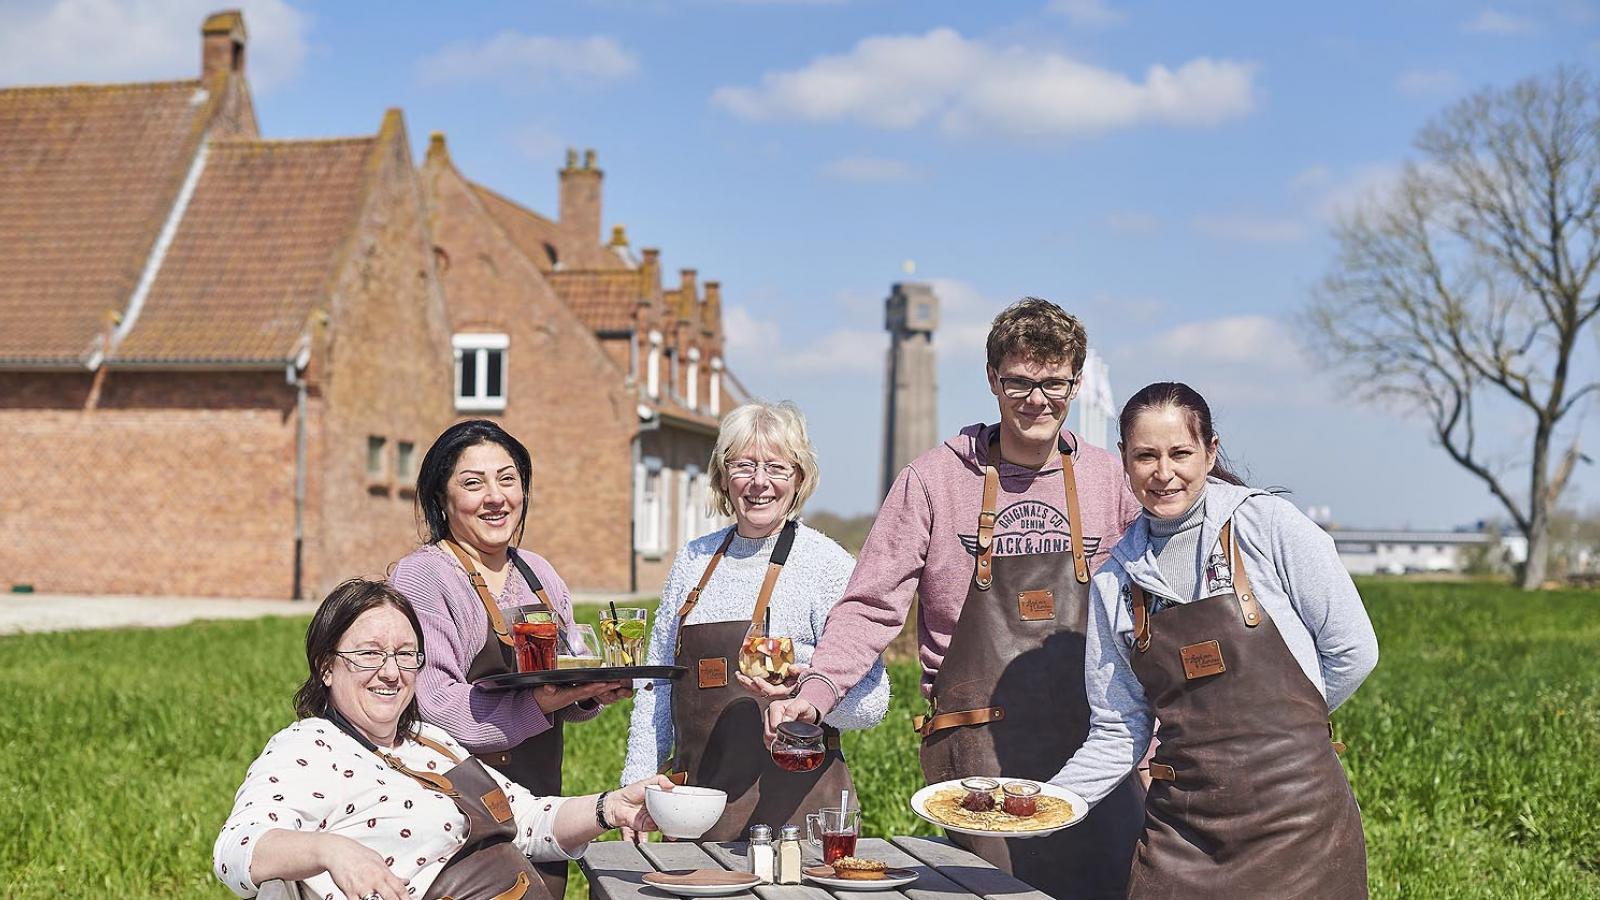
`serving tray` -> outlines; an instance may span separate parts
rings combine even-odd
[[[687,671],[686,667],[673,665],[555,669],[535,672],[513,672],[496,674],[471,682],[488,690],[509,690],[544,685],[573,685],[604,681],[616,681],[640,679],[676,679]]]

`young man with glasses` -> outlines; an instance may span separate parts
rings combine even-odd
[[[769,707],[767,728],[790,719],[817,721],[857,682],[905,623],[914,597],[918,602],[919,655],[929,712],[917,720],[924,774],[930,784],[974,775],[1046,781],[1055,776],[1088,734],[1083,668],[1089,578],[1139,511],[1115,455],[1084,443],[1063,427],[1087,351],[1087,335],[1078,320],[1046,300],[1027,298],[999,313],[988,336],[986,376],[1000,412],[997,425],[974,424],[913,461],[900,474],[885,498],[843,597],[832,611],[797,696]],[[1134,844],[1142,824],[1143,789],[1132,777],[1094,808],[1089,821],[1044,839],[952,838],[1054,898],[1122,898]]]

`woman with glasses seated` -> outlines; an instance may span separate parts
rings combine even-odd
[[[339,585],[320,606],[309,625],[306,646],[309,674],[294,699],[299,720],[278,732],[250,767],[214,847],[214,874],[240,897],[254,897],[267,881],[296,882],[297,895],[365,900],[409,900],[445,897],[518,897],[551,900],[532,863],[578,858],[591,840],[614,826],[654,830],[643,803],[646,784],[671,785],[659,776],[616,791],[576,798],[538,797],[473,758],[441,728],[421,722],[414,695],[417,673],[425,659],[419,621],[409,601],[384,583],[356,580]]]
[[[423,719],[438,725],[486,763],[536,795],[557,795],[562,791],[563,723],[594,718],[601,706],[632,694],[630,681],[488,692],[473,682],[518,669],[506,611],[519,606],[543,606],[558,623],[573,625],[570,591],[547,560],[519,546],[526,518],[532,475],[531,457],[524,445],[491,420],[462,420],[445,430],[426,452],[418,472],[415,496],[427,541],[393,566],[388,582],[413,603],[432,652],[417,679],[417,696]],[[550,894],[558,898],[564,893],[567,865],[561,862],[541,866],[541,876]]]
[[[653,685],[635,698],[623,784],[666,770],[676,782],[725,790],[729,797],[723,817],[701,840],[742,840],[750,824],[802,824],[806,813],[838,802],[841,790],[853,788],[838,745],[838,730],[870,727],[880,721],[888,708],[889,688],[881,660],[829,715],[815,733],[796,735],[822,752],[796,754],[780,768],[763,739],[764,710],[774,697],[785,697],[811,675],[804,672],[831,608],[843,592],[854,566],[854,558],[833,540],[798,521],[801,508],[817,486],[818,468],[803,416],[794,404],[749,402],[725,415],[709,463],[712,512],[732,517],[735,524],[688,542],[676,557],[663,588],[649,650],[650,664],[675,663],[689,668],[683,679]]]

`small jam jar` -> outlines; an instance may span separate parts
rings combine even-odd
[[[1037,811],[1037,798],[1040,793],[1040,788],[1036,783],[1024,781],[1010,781],[1003,786],[1003,809],[1007,814],[1021,818],[1033,817]]]
[[[982,777],[973,777],[960,780],[960,786],[966,792],[961,802],[961,806],[968,811],[977,812],[985,812],[993,809],[995,803],[993,791],[999,786],[999,782],[994,779]]]

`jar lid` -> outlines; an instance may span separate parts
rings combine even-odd
[[[821,740],[824,730],[818,725],[797,720],[791,720],[779,724],[775,730],[777,735],[794,742],[807,743]]]
[[[1003,789],[1006,794],[1016,796],[1031,796],[1039,794],[1041,790],[1038,784],[1028,781],[1010,781],[1005,783]]]
[[[772,830],[769,825],[761,824],[751,826],[749,833],[749,840],[754,841],[765,841],[770,842],[772,838]]]
[[[780,841],[799,840],[801,833],[800,827],[796,825],[783,825],[780,831]]]
[[[975,792],[991,792],[999,786],[999,782],[995,779],[986,777],[971,777],[960,780],[960,785],[964,790]]]

